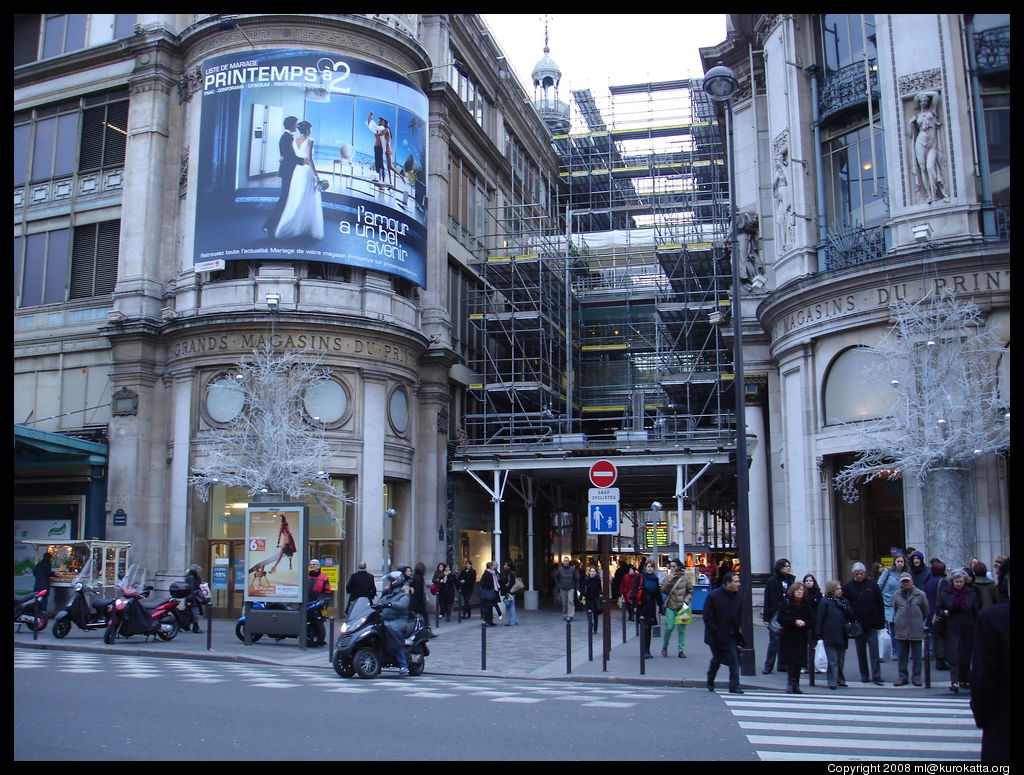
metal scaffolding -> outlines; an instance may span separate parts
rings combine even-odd
[[[728,182],[717,118],[698,81],[685,80],[611,87],[608,99],[598,100],[588,91],[573,91],[573,132],[552,135],[566,189],[557,212],[540,212],[534,203],[513,203],[493,212],[488,233],[479,244],[507,246],[502,250],[480,251],[474,264],[483,284],[471,299],[470,317],[487,342],[482,357],[469,365],[481,380],[470,387],[479,411],[466,415],[464,453],[508,454],[562,450],[572,454],[614,454],[616,450],[719,449],[733,442],[732,355],[721,339],[721,323],[730,316],[730,292]]]

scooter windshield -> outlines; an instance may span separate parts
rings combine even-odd
[[[129,592],[133,591],[140,594],[144,591],[147,577],[147,570],[144,566],[133,564],[128,567],[124,577],[118,582],[118,586],[124,591]]]
[[[352,624],[365,617],[372,611],[371,601],[367,598],[360,597],[355,600],[348,615],[347,621]]]
[[[89,588],[94,584],[93,574],[94,564],[93,559],[91,556],[84,564],[77,575],[73,586],[77,587],[80,582],[85,588]]]

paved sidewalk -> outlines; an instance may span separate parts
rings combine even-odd
[[[603,666],[600,631],[593,639],[593,661],[588,660],[587,619],[581,610],[571,626],[571,665],[567,665],[566,624],[556,608],[518,612],[520,626],[481,628],[477,608],[472,619],[458,624],[454,618],[435,627],[426,669],[430,674],[621,682],[640,685],[704,686],[710,653],[703,641],[703,623],[698,615],[687,629],[685,660],[675,656],[675,637],[669,647],[669,658],[660,657],[661,640],[652,638],[652,659],[645,660],[642,676],[639,644],[633,623],[628,621],[623,644],[621,609],[612,608],[612,649],[606,671]],[[54,638],[48,628],[36,638],[25,628],[14,636],[15,647],[53,649],[275,664],[331,670],[329,646],[303,650],[292,637],[276,643],[267,637],[247,647],[234,635],[235,620],[214,619],[210,639],[204,623],[204,633],[181,632],[173,641],[118,638],[116,645],[103,644],[101,630],[85,632],[75,627],[62,641]],[[742,677],[742,687],[783,691],[787,680],[782,673],[761,674],[768,636],[766,627],[755,625],[755,675]],[[882,663],[883,686],[861,683],[853,646],[847,652],[845,671],[850,688],[892,693],[897,674],[895,661]],[[948,674],[932,672],[932,692],[943,691]],[[720,689],[727,687],[728,671],[721,667],[716,681]],[[486,670],[482,669],[482,630],[486,630]],[[824,675],[818,674],[816,688],[825,688]],[[807,689],[808,675],[801,675],[801,686]],[[904,688],[900,692],[925,690]]]

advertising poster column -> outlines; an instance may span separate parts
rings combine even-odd
[[[306,628],[308,507],[302,503],[278,504],[251,505],[245,512],[245,566],[247,570],[244,590],[245,626],[244,643],[251,646],[253,634],[295,635],[301,647],[306,648]]]
[[[276,49],[235,53],[207,60],[201,66],[203,78],[193,264],[222,260],[305,260],[366,268],[395,275],[421,287],[425,285],[427,202],[427,97],[412,82],[381,66],[357,59],[308,50]]]

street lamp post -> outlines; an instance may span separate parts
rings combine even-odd
[[[745,611],[741,624],[741,632],[744,644],[739,650],[741,675],[756,675],[753,640],[748,474],[748,459],[746,442],[745,395],[742,338],[742,317],[740,299],[740,270],[736,248],[737,236],[732,98],[740,84],[731,69],[720,63],[705,73],[703,87],[710,100],[724,103],[727,126],[727,160],[729,180],[730,238],[730,253],[732,276],[732,312],[736,442],[736,468],[737,498],[736,515],[740,560],[740,579]]]

